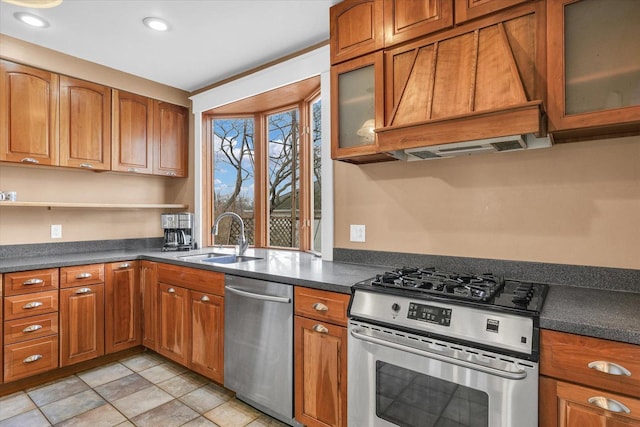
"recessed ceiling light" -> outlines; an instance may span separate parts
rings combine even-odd
[[[143,19],[143,23],[148,27],[154,30],[159,31],[166,31],[170,28],[167,22],[159,18],[151,17],[147,17]]]
[[[34,8],[49,8],[57,6],[61,4],[63,0],[2,0],[4,2],[20,6]]]
[[[43,28],[48,27],[49,23],[44,19],[32,14],[24,12],[14,12],[14,17],[18,20],[26,24],[34,27]]]

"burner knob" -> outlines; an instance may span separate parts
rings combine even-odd
[[[398,303],[393,303],[392,307],[391,307],[394,312],[399,312],[399,311],[401,307]]]

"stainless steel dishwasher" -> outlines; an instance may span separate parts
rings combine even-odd
[[[235,392],[237,397],[271,416],[291,425],[300,426],[293,419],[293,286],[241,277],[225,275],[225,299],[224,386]]]

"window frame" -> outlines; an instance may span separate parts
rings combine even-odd
[[[321,98],[321,88],[318,87],[300,101],[275,108],[254,113],[240,114],[218,114],[214,112],[202,114],[203,166],[202,174],[203,228],[209,231],[219,213],[214,212],[214,185],[213,121],[222,118],[254,118],[254,158],[255,162],[254,179],[254,247],[301,251],[313,251],[313,237],[312,176],[312,151],[311,119],[312,103]],[[300,217],[298,221],[299,238],[298,247],[269,246],[268,204],[268,187],[269,183],[268,170],[268,139],[267,124],[268,116],[298,108],[298,124],[299,146],[298,150],[300,198],[299,203]],[[212,247],[215,243],[214,236],[210,233],[205,233],[207,246]]]

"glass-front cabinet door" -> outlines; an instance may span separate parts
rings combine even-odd
[[[363,163],[387,160],[392,158],[383,153],[379,153],[376,134],[373,130],[383,126],[382,60],[382,50],[353,60],[336,65],[331,68],[332,138],[332,158],[357,163]]]
[[[594,135],[621,134],[640,130],[640,0],[550,0],[548,4],[548,53],[549,119],[551,132],[580,129],[574,136],[587,135],[589,127],[594,130]]]

